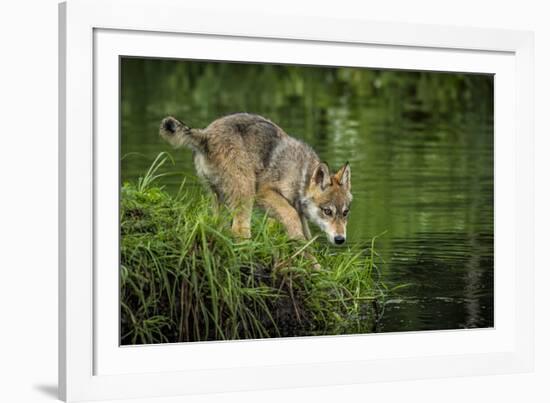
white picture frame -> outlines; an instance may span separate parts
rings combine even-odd
[[[60,151],[59,387],[61,398],[68,401],[161,396],[303,386],[329,385],[435,377],[532,371],[533,365],[533,136],[533,36],[528,32],[372,22],[357,20],[329,20],[318,18],[283,19],[274,15],[217,13],[194,10],[171,0],[71,0],[60,5]],[[495,75],[495,328],[480,330],[279,339],[253,341],[196,343],[127,347],[118,347],[118,273],[117,269],[118,205],[118,96],[118,59],[119,55],[335,65],[491,73]]]

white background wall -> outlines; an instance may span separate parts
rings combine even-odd
[[[22,0],[0,3],[0,237],[0,394],[1,402],[42,402],[55,400],[57,369],[57,0]],[[265,1],[242,0],[220,1],[187,1],[191,5],[202,9],[217,3],[220,8],[231,7],[271,10],[284,14],[361,18],[373,20],[535,30],[536,51],[535,73],[536,91],[536,167],[537,173],[536,226],[536,371],[530,374],[431,380],[338,387],[231,394],[155,400],[165,402],[216,402],[221,400],[230,402],[339,401],[477,402],[485,400],[503,402],[513,401],[550,402],[550,337],[548,288],[550,279],[545,253],[548,247],[549,205],[548,176],[542,172],[549,170],[550,132],[548,124],[550,59],[550,26],[545,1],[527,0],[518,1],[476,0],[444,1],[440,0],[324,1],[273,0]]]

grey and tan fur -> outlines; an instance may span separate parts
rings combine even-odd
[[[346,238],[346,227],[351,200],[350,167],[347,162],[335,174],[331,174],[326,163],[322,162],[310,146],[290,136],[274,123],[258,115],[243,113],[237,113],[217,119],[204,129],[193,129],[170,115],[161,121],[160,136],[174,147],[186,146],[192,150],[197,174],[209,185],[217,202],[227,205],[233,213],[232,232],[239,237],[250,238],[250,220],[254,203],[263,208],[283,224],[292,239],[309,239],[311,235],[307,221],[315,223],[327,236],[331,243],[342,244]]]

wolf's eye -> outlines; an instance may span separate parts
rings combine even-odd
[[[324,208],[323,211],[325,215],[330,216],[332,215],[332,210],[327,208]]]
[[[343,216],[346,217],[348,215],[349,211],[349,209],[347,209],[343,211]]]

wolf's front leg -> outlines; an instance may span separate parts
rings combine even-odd
[[[280,221],[285,227],[290,238],[295,239],[310,239],[311,236],[307,222],[304,221],[305,218],[298,214],[297,210],[288,203],[287,199],[274,190],[268,189],[263,189],[258,192],[258,203],[271,215]],[[310,253],[306,251],[302,251],[301,253],[304,257],[312,262],[314,269],[320,269],[321,267],[316,258]]]
[[[303,214],[299,214],[300,218],[304,235],[307,240],[310,240],[311,238],[311,233],[310,231],[308,222],[306,218]]]
[[[258,190],[257,197],[258,204],[264,208],[269,214],[273,216],[283,224],[290,238],[295,239],[305,239],[305,236],[303,232],[302,223],[298,214],[298,213],[280,193],[268,188]]]

